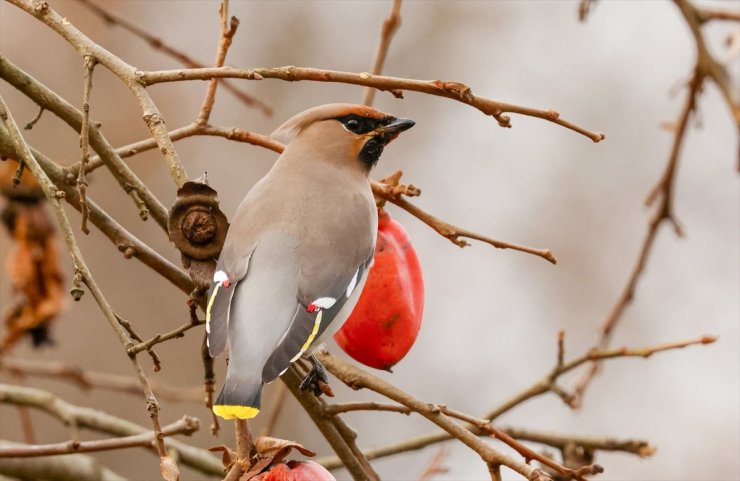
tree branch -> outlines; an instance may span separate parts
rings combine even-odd
[[[324,414],[323,401],[312,394],[300,390],[301,379],[294,365],[282,375],[281,379],[306,411],[319,430],[329,443],[334,451],[355,481],[372,481],[372,479],[350,448],[333,423]]]
[[[0,95],[0,116],[22,160],[35,176],[54,212],[71,256],[76,275],[80,276],[88,288],[119,339],[120,343],[126,348],[131,342],[130,337],[121,324],[91,274],[84,260],[74,237],[73,231],[59,200],[59,192],[35,159],[24,139],[3,99]],[[169,461],[165,446],[160,436],[161,430],[158,414],[159,406],[140,365],[135,356],[130,356],[130,360],[140,382],[157,440],[157,446],[162,466]]]
[[[228,13],[228,0],[223,0],[219,7],[219,12],[221,20],[221,34],[218,45],[217,53],[214,63],[214,67],[220,67],[224,65],[225,59],[230,46],[239,24],[239,20],[232,16],[229,20]],[[205,125],[208,123],[215,99],[217,86],[218,88],[219,79],[210,79],[204,100],[196,121],[197,125]]]
[[[511,127],[510,118],[506,113],[513,113],[542,119],[559,125],[588,137],[596,143],[606,138],[604,134],[587,130],[561,118],[557,111],[539,109],[502,102],[474,95],[470,87],[459,82],[406,79],[384,76],[373,76],[366,72],[356,73],[292,66],[283,67],[240,69],[230,67],[150,71],[136,71],[138,81],[147,86],[159,83],[192,80],[207,80],[213,78],[239,78],[249,80],[259,80],[267,78],[289,81],[298,81],[305,80],[312,81],[341,83],[372,87],[379,90],[388,91],[399,97],[401,91],[413,91],[446,98],[472,106],[487,115],[493,116],[502,127]],[[9,0],[16,3],[24,0]]]
[[[616,326],[621,319],[626,309],[632,302],[635,296],[637,284],[643,273],[652,250],[660,226],[665,222],[672,224],[677,235],[682,236],[683,232],[679,222],[676,218],[673,205],[674,187],[677,167],[690,117],[696,106],[697,99],[705,77],[697,67],[689,84],[689,90],[677,124],[676,131],[670,154],[663,175],[646,199],[646,203],[650,205],[660,198],[660,202],[649,221],[648,229],[635,265],[625,287],[600,328],[600,336],[595,346],[604,349],[609,345],[613,331]],[[570,405],[577,408],[581,406],[585,392],[599,370],[599,365],[595,362],[577,382],[574,387],[574,397]]]
[[[402,0],[393,0],[391,11],[389,15],[382,24],[380,41],[373,66],[371,72],[372,75],[379,75],[382,71],[391,41],[401,22],[400,11]],[[367,86],[365,94],[364,104],[369,106],[373,104],[375,93],[375,89]]]
[[[44,411],[65,423],[73,422],[80,427],[115,436],[127,436],[150,433],[152,429],[147,429],[134,423],[97,410],[73,405],[61,399],[49,392],[38,389],[4,384],[0,384],[0,403],[5,403],[33,407]],[[180,462],[201,472],[212,475],[220,475],[224,472],[222,464],[208,451],[190,446],[174,439],[167,439],[165,443],[167,448],[175,451]],[[152,451],[156,452],[156,448],[152,447]]]
[[[622,348],[603,351],[593,350],[562,364],[557,364],[547,375],[527,388],[503,402],[497,407],[480,417],[491,422],[516,407],[533,398],[557,389],[555,383],[559,377],[591,361],[613,359],[627,357],[637,357],[648,358],[654,354],[670,350],[681,349],[689,346],[709,344],[715,342],[717,338],[710,336],[703,336],[701,338],[641,348]],[[575,437],[539,433],[519,428],[510,428],[503,430],[516,439],[540,443],[560,448],[567,439],[579,445],[590,448],[626,452],[644,457],[652,455],[656,450],[645,441],[628,440],[624,441],[606,438]],[[368,450],[364,452],[368,459],[376,459],[392,455],[421,449],[430,445],[454,439],[450,432],[437,432],[411,438],[385,446]],[[317,460],[328,468],[339,467],[336,457]],[[475,425],[470,425],[466,428],[477,436],[487,434]],[[329,411],[342,408],[334,408],[330,406]],[[381,404],[381,410],[387,410]],[[399,412],[403,412],[399,407]]]
[[[88,391],[92,389],[99,389],[135,395],[141,395],[141,390],[139,382],[136,378],[112,374],[86,370],[79,366],[58,361],[43,361],[3,356],[0,360],[0,369],[22,379],[30,376],[59,381],[70,382],[83,391]],[[159,398],[174,402],[202,402],[202,396],[200,388],[182,388],[178,386],[169,385],[153,380],[149,382],[153,390]]]
[[[68,442],[40,445],[26,445],[0,446],[0,458],[16,457],[17,458],[56,455],[77,453],[105,451],[136,447],[152,447],[155,442],[155,434],[151,431],[145,433],[123,437],[100,440],[79,442],[79,443]],[[163,427],[161,435],[165,437],[181,434],[190,435],[199,429],[199,422],[196,418],[185,416],[178,421]]]
[[[182,186],[189,178],[167,134],[167,130],[164,118],[142,84],[138,82],[135,75],[136,69],[91,40],[49,6],[45,1],[21,0],[7,0],[11,3],[38,19],[70,43],[81,56],[92,56],[95,60],[121,79],[136,98],[142,112],[142,117],[157,142],[160,151],[165,157],[171,176],[178,187]]]
[[[92,85],[92,77],[95,61],[93,57],[85,55],[84,61],[83,100],[82,119],[80,133],[81,158],[80,163],[81,167],[77,179],[77,187],[79,195],[81,218],[81,229],[83,233],[88,234],[90,232],[87,224],[89,213],[89,208],[86,199],[86,192],[88,185],[85,174],[89,157],[89,102]]]
[[[125,229],[93,201],[88,197],[88,204],[90,211],[89,221],[100,230],[117,248],[126,258],[134,257],[169,281],[185,293],[190,293],[194,287],[191,279],[183,270],[173,264]],[[61,167],[44,155],[35,150],[31,149],[35,158],[58,189],[64,193],[64,200],[76,209],[80,211],[79,195],[76,188],[65,181],[65,174]],[[16,149],[6,129],[0,124],[0,154],[17,159],[21,158],[20,154]]]
[[[112,146],[102,134],[95,122],[91,122],[89,135],[90,145],[98,154],[119,184],[127,192],[135,192],[141,199],[154,219],[163,229],[167,229],[167,210],[161,202],[157,199],[115,152]],[[40,106],[56,115],[77,132],[81,132],[82,121],[83,117],[82,113],[51,90],[33,78],[0,54],[0,76],[9,83]],[[74,183],[77,171],[69,177],[70,183]]]
[[[169,45],[162,39],[150,34],[144,29],[128,21],[123,18],[113,14],[96,5],[88,0],[77,0],[101,18],[108,24],[120,27],[147,42],[153,49],[161,52],[180,62],[184,66],[190,68],[203,68],[205,65],[195,60],[183,52]],[[230,81],[222,81],[223,88],[230,92],[239,100],[247,106],[258,108],[267,116],[271,116],[273,112],[271,107],[259,99],[234,86]]]
[[[417,399],[394,386],[372,375],[342,361],[323,350],[316,355],[327,369],[341,381],[351,388],[357,390],[367,388],[410,408],[414,412],[420,414],[443,429],[476,452],[486,464],[496,464],[506,466],[528,479],[548,479],[549,477],[542,472],[495,449],[481,440],[474,434],[464,427],[457,424],[442,412],[440,408]]]
[[[78,481],[126,481],[126,479],[98,463],[96,459],[90,456],[81,454],[74,454],[63,457],[54,456],[34,458],[33,462],[20,458],[16,459],[4,458],[0,459],[0,474],[11,476],[13,480],[19,479],[23,480]],[[16,443],[0,440],[0,446],[23,446]],[[10,479],[0,476],[5,481],[11,481]]]

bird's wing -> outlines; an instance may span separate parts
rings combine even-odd
[[[303,355],[333,322],[342,322],[346,319],[336,319],[337,315],[358,286],[362,284],[373,258],[373,249],[368,256],[359,266],[350,269],[337,263],[326,263],[324,269],[307,276],[302,270],[299,281],[295,312],[289,327],[285,332],[264,366],[262,374],[264,382],[269,382],[277,377],[293,362]]]
[[[207,346],[211,357],[215,357],[222,353],[226,346],[230,313],[233,296],[240,281],[246,276],[249,266],[249,262],[256,245],[249,245],[237,252],[230,246],[225,247],[221,255],[214,274],[214,278],[208,293],[206,315]]]

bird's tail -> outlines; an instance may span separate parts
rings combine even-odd
[[[214,413],[225,419],[249,419],[255,417],[259,412],[261,404],[261,396],[263,384],[260,380],[251,381],[247,379],[227,375],[227,377],[220,393],[212,408]]]

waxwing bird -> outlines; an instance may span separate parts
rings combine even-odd
[[[347,104],[330,104],[309,109],[288,120],[271,135],[287,146],[268,173],[248,193],[237,209],[218,262],[209,294],[206,317],[207,338],[210,355],[216,358],[229,344],[229,365],[224,385],[213,407],[214,412],[225,419],[254,417],[259,412],[262,386],[280,376],[291,364],[341,327],[357,302],[373,257],[377,226],[377,212],[368,177],[386,145],[414,124],[412,120],[396,118],[369,107]],[[314,367],[301,386],[316,392],[319,380],[326,381],[326,375],[317,359],[311,355],[310,360]]]

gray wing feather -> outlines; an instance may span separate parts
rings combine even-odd
[[[246,251],[246,255],[234,256],[229,250],[223,253],[217,265],[215,273],[221,272],[225,273],[230,283],[228,287],[216,282],[212,283],[207,296],[206,320],[207,342],[210,356],[214,358],[222,353],[226,346],[230,313],[232,300],[238,284],[245,277],[249,267],[249,261],[254,250],[253,248]]]
[[[268,382],[279,376],[290,364],[294,357],[300,353],[304,345],[313,331],[319,311],[308,312],[307,307],[313,299],[308,298],[299,291],[297,301],[297,308],[288,329],[264,366],[262,374],[264,382]],[[336,317],[349,298],[347,289],[354,277],[357,285],[366,274],[373,257],[371,256],[364,262],[349,276],[337,276],[328,290],[317,290],[317,286],[311,286],[313,291],[322,292],[322,297],[331,297],[337,300],[331,308],[323,310],[321,314],[322,318],[319,328],[312,341],[319,339]],[[346,319],[336,320],[342,322]]]

